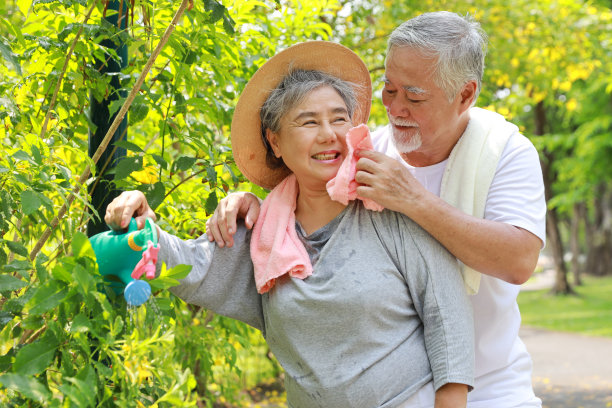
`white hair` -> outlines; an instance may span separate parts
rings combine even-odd
[[[477,81],[477,86],[474,103],[481,89],[487,43],[487,36],[478,23],[468,15],[463,17],[455,13],[444,11],[439,11],[420,15],[403,23],[393,31],[388,40],[387,56],[391,53],[394,47],[411,47],[426,57],[436,58],[436,63],[434,71],[434,81],[446,94],[451,102],[463,86],[470,81]]]

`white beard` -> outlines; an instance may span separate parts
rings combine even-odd
[[[394,145],[400,154],[410,153],[420,148],[422,144],[422,140],[420,130],[417,129],[416,133],[409,135],[405,132],[402,132],[392,125],[395,124],[402,126],[412,126],[416,125],[415,123],[402,120],[395,118],[390,118],[392,130],[393,140]]]

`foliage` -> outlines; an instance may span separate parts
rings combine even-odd
[[[571,296],[555,297],[543,290],[533,291],[523,291],[519,294],[518,301],[522,317],[522,322],[526,325],[558,331],[565,331],[597,336],[612,337],[612,301],[609,296],[612,291],[612,277],[586,277],[583,286],[575,288],[578,296]]]
[[[83,232],[89,217],[99,217],[89,205],[86,189],[98,181],[98,173],[81,185],[76,176],[93,164],[86,154],[89,132],[95,128],[89,117],[90,100],[108,97],[110,77],[99,73],[99,61],[118,59],[117,53],[104,45],[103,41],[123,41],[128,47],[129,63],[120,74],[119,99],[110,106],[111,113],[118,111],[152,51],[172,17],[178,3],[167,0],[130,2],[129,29],[121,31],[102,18],[114,14],[102,0],[18,0],[1,4],[0,33],[0,137],[3,143],[0,158],[0,290],[2,294],[0,318],[0,405],[13,406],[187,406],[238,403],[240,390],[279,372],[268,359],[260,336],[244,325],[187,305],[164,290],[186,271],[171,270],[152,284],[157,292],[154,303],[133,311],[104,287]],[[307,38],[326,39],[332,29],[317,17],[338,6],[328,1],[289,2],[208,0],[193,3],[157,60],[129,112],[129,129],[124,140],[113,146],[127,149],[128,154],[113,170],[118,188],[143,190],[158,213],[161,227],[188,239],[202,233],[206,219],[220,198],[243,180],[232,162],[228,134],[236,98],[254,71],[278,49]],[[31,253],[34,245],[71,192],[77,197],[39,254]],[[240,187],[264,192],[245,183]],[[262,358],[249,356],[255,350]],[[257,372],[247,372],[252,365]]]

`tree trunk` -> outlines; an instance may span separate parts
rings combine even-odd
[[[593,222],[588,231],[586,241],[589,247],[586,272],[596,276],[604,276],[612,273],[612,191],[607,191],[606,186],[602,183],[599,187],[594,201]]]
[[[557,212],[555,208],[547,210],[547,230],[548,244],[551,249],[556,272],[555,283],[552,292],[556,294],[565,294],[572,293],[572,290],[567,279],[567,268],[563,258],[564,250],[560,232]],[[541,161],[545,190],[545,196],[547,204],[550,200],[550,197],[555,176],[552,165],[553,159],[553,155],[545,149],[542,153],[544,157]],[[546,122],[546,114],[543,102],[539,102],[534,109],[535,129],[535,134],[540,136],[545,134]]]
[[[580,227],[583,219],[582,214],[584,206],[584,203],[576,203],[573,207],[573,216],[571,217],[570,228],[570,247],[572,255],[571,263],[572,267],[571,266],[574,284],[576,286],[582,285],[581,275],[582,273],[582,264],[580,260],[582,253],[580,246]]]

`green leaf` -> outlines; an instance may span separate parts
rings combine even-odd
[[[13,53],[9,45],[5,43],[4,37],[0,37],[0,54],[13,68],[21,77],[22,73],[17,54]]]
[[[78,284],[79,288],[81,288],[83,294],[87,294],[94,287],[95,283],[91,273],[81,266],[82,265],[77,264],[73,269],[72,274],[75,280]]]
[[[44,264],[50,259],[43,253],[41,252],[37,255],[35,263],[35,267],[39,281],[43,282],[47,280],[49,275],[48,271],[45,265]]]
[[[167,169],[168,165],[168,164],[164,158],[163,157],[156,154],[152,154],[153,159],[157,162],[157,164],[161,166],[164,170]]]
[[[218,203],[218,199],[216,193],[217,192],[212,191],[207,198],[205,204],[205,210],[207,214],[210,214],[215,213],[214,212],[217,207]]]
[[[231,35],[235,35],[235,22],[226,12],[223,17],[223,25],[225,32]]]
[[[68,291],[66,287],[53,280],[47,282],[38,288],[33,296],[25,307],[29,314],[42,314],[56,307],[66,298]]]
[[[149,206],[154,210],[162,203],[165,197],[165,186],[162,182],[158,182],[154,184],[152,189],[146,194],[147,200],[149,202]]]
[[[72,251],[74,256],[78,258],[86,256],[90,258],[95,259],[95,254],[88,238],[83,232],[76,231],[72,238]]]
[[[31,269],[31,263],[25,260],[15,260],[10,263],[3,266],[4,271],[18,271],[16,272],[25,271]]]
[[[32,4],[34,6],[39,5],[37,4],[42,4],[59,3],[67,7],[71,7],[75,4],[79,4],[84,6],[88,4],[87,3],[86,0],[34,0]]]
[[[90,331],[91,329],[90,321],[89,320],[84,314],[80,313],[73,319],[72,324],[70,330],[71,333],[84,332]]]
[[[133,125],[143,120],[147,117],[149,110],[149,106],[145,103],[133,103],[130,107],[129,115],[128,116],[129,125]]]
[[[28,285],[28,283],[22,280],[6,274],[2,274],[0,277],[0,292],[7,291],[12,291],[20,289]]]
[[[197,159],[196,157],[180,156],[174,163],[174,167],[179,171],[184,171],[192,168],[194,165]]]
[[[10,241],[5,241],[6,244],[11,251],[17,254],[27,258],[28,256],[28,250],[20,242]]]
[[[33,164],[37,164],[29,154],[22,150],[19,150],[13,154],[12,157],[18,160],[31,162],[29,163]]]
[[[180,264],[179,264],[169,270],[165,273],[165,277],[173,278],[178,280],[186,278],[188,276],[192,269],[192,265]]]
[[[41,207],[42,203],[37,193],[31,190],[24,190],[21,194],[21,202],[22,210],[25,215],[29,215],[37,211]]]
[[[209,23],[214,23],[222,18],[225,12],[225,7],[217,1],[213,0],[205,0],[205,10],[211,12],[210,17]]]
[[[14,317],[14,315],[13,314],[3,310],[0,310],[0,328],[4,328],[4,326],[10,322]]]
[[[118,180],[123,179],[129,176],[132,172],[141,170],[143,165],[143,158],[140,156],[129,156],[131,157],[126,157],[121,160],[116,167],[115,172],[115,179]]]
[[[17,354],[13,367],[14,371],[19,374],[26,375],[36,375],[43,372],[52,363],[58,346],[58,342],[54,335],[50,334],[33,343],[32,343],[21,348]]]
[[[18,374],[8,373],[0,376],[0,383],[6,388],[20,392],[25,396],[42,404],[48,402],[47,400],[52,396],[48,388],[33,378]]]
[[[131,142],[125,140],[122,140],[114,142],[115,147],[122,147],[126,149],[127,150],[143,153],[143,150],[137,145]]]
[[[0,267],[2,267],[7,264],[8,258],[6,252],[1,248],[0,249]]]

